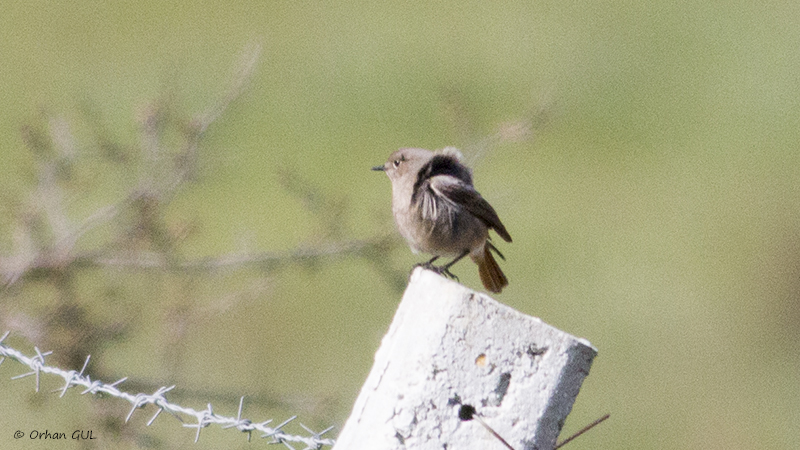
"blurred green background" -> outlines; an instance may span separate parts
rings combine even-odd
[[[401,295],[396,282],[418,260],[394,235],[388,179],[369,170],[398,148],[459,146],[473,159],[477,189],[494,205],[515,241],[501,246],[510,286],[496,299],[593,343],[600,351],[561,437],[609,411],[612,419],[569,445],[570,449],[791,449],[800,441],[800,31],[800,3],[752,2],[508,1],[455,2],[206,1],[180,5],[163,2],[9,2],[0,13],[0,49],[1,255],[13,254],[15,222],[36,182],[35,159],[25,138],[26,127],[58,117],[74,134],[76,175],[66,200],[68,215],[78,222],[97,208],[119,200],[137,177],[101,161],[93,124],[102,123],[107,138],[130,150],[141,147],[141,120],[159,98],[178,114],[197,115],[214,105],[230,84],[239,57],[259,44],[262,54],[248,87],[212,125],[200,143],[198,178],[175,195],[164,209],[166,226],[190,230],[177,251],[186,260],[243,252],[284,252],[342,242],[390,239],[383,255],[355,255],[274,269],[184,274],[118,269],[93,269],[74,278],[71,292],[81,314],[69,317],[50,275],[24,277],[0,293],[0,331],[12,330],[9,342],[30,354],[34,345],[66,353],[62,332],[74,337],[77,323],[93,324],[74,360],[49,360],[77,370],[87,347],[93,349],[92,364],[106,381],[129,375],[132,390],[176,384],[183,390],[170,399],[201,410],[210,401],[218,412],[235,416],[239,395],[246,395],[244,416],[281,421],[293,414],[314,429],[343,425]],[[116,401],[33,392],[33,380],[8,381],[23,368],[8,360],[0,369],[0,447],[44,449],[43,443],[12,440],[14,429],[96,429],[99,441],[58,443],[58,448],[251,448],[265,444],[210,427],[194,445],[194,433],[166,415],[146,428],[152,410],[135,413],[131,424],[120,425],[128,410]],[[476,270],[467,262],[454,267],[464,285],[480,288]],[[114,233],[101,227],[81,238],[76,248],[89,248]],[[511,134],[525,122],[533,125],[525,140]],[[293,192],[293,180],[310,184],[312,192]]]

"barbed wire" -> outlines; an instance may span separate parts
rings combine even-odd
[[[305,445],[304,450],[320,449],[325,446],[333,446],[334,439],[323,439],[322,435],[331,430],[332,426],[316,433],[301,423],[300,426],[308,432],[310,436],[289,435],[281,430],[298,416],[293,416],[274,427],[268,427],[272,419],[257,423],[242,417],[243,401],[245,397],[241,397],[236,417],[225,417],[214,412],[209,402],[206,409],[200,411],[169,402],[165,395],[176,386],[161,387],[152,394],[132,394],[121,390],[117,387],[128,379],[126,377],[109,384],[96,380],[91,380],[89,376],[84,374],[90,360],[89,355],[80,371],[71,370],[67,371],[59,368],[46,365],[45,358],[53,352],[41,352],[38,347],[34,347],[36,355],[30,357],[3,343],[10,332],[6,332],[0,339],[0,366],[7,357],[29,367],[32,371],[10,378],[15,380],[35,375],[35,391],[39,392],[41,373],[61,376],[65,382],[63,387],[52,392],[60,392],[60,397],[64,396],[70,387],[83,387],[82,395],[89,393],[99,395],[108,395],[128,401],[132,406],[124,422],[129,421],[136,410],[151,404],[159,409],[147,422],[147,426],[151,425],[160,414],[165,411],[177,418],[186,428],[197,428],[194,442],[198,442],[201,429],[213,424],[219,425],[223,429],[235,428],[242,432],[248,433],[248,442],[251,438],[253,431],[262,432],[261,438],[270,438],[269,444],[282,444],[292,450],[297,450],[289,443],[301,443]],[[182,417],[194,418],[195,423],[185,423]]]

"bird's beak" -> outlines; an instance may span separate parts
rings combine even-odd
[[[377,171],[385,171],[385,166],[381,165],[379,166],[372,167],[372,169],[370,170]]]

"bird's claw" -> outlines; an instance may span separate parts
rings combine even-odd
[[[437,273],[438,273],[456,281],[456,282],[460,282],[459,278],[454,274],[450,272],[448,268],[444,266],[437,268]]]
[[[459,278],[456,275],[449,271],[448,265],[438,266],[433,265],[430,261],[416,264],[414,267],[421,267],[427,270],[429,270],[441,275],[459,282]]]

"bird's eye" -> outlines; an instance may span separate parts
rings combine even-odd
[[[393,165],[396,169],[400,165],[402,161],[401,159],[398,159],[393,161]]]

